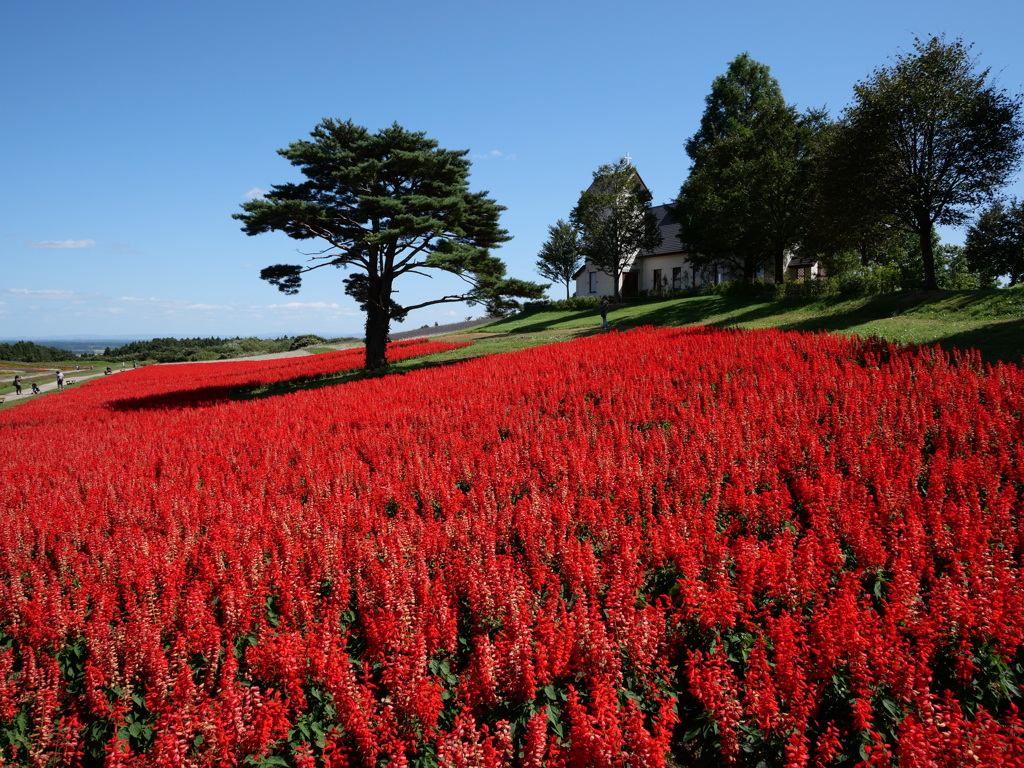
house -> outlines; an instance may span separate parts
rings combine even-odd
[[[821,261],[809,257],[797,255],[790,256],[786,269],[786,281],[798,281],[820,279],[825,278],[825,273],[824,266]]]
[[[651,208],[657,218],[662,238],[662,244],[654,250],[636,254],[632,259],[627,260],[621,276],[620,291],[623,297],[663,294],[682,291],[709,283],[718,283],[728,278],[723,268],[698,268],[691,264],[684,245],[680,238],[680,225],[670,217],[667,204]],[[576,296],[610,295],[614,293],[613,278],[595,267],[588,259],[575,274]]]
[[[657,218],[662,238],[661,246],[651,251],[638,253],[626,261],[620,277],[620,293],[624,298],[677,293],[702,286],[736,279],[727,265],[694,266],[690,261],[685,244],[681,240],[680,225],[669,215],[668,204],[651,208]],[[613,278],[595,267],[588,259],[574,275],[576,296],[610,296],[614,294]],[[820,261],[799,257],[791,254],[787,265],[786,280],[818,279],[825,275]],[[771,277],[761,273],[760,278]]]

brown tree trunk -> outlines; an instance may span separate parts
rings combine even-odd
[[[931,231],[931,221],[924,223],[919,222],[917,235],[918,234],[920,241],[922,256],[924,275],[924,290],[938,290],[937,279]]]

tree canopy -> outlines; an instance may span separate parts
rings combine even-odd
[[[997,201],[981,213],[977,220],[968,230],[965,242],[965,256],[970,268],[989,280],[1005,277],[1011,287],[1024,281],[1024,203],[1014,199],[1006,203]]]
[[[698,131],[685,145],[692,162],[690,173],[670,211],[681,224],[682,237],[696,266],[724,263],[749,282],[762,268],[773,267],[776,282],[783,282],[786,255],[799,240],[806,203],[809,171],[815,137],[825,117],[817,112],[799,115],[794,107],[785,104],[780,86],[767,67],[744,52],[730,63],[727,72],[713,81]]]
[[[556,224],[548,227],[549,237],[538,254],[537,271],[543,277],[557,283],[564,283],[566,290],[566,298],[570,298],[570,287],[573,277],[584,261],[578,232],[572,225],[560,218]]]
[[[518,298],[540,298],[546,286],[506,277],[504,263],[489,252],[511,238],[498,224],[502,208],[484,192],[470,192],[468,151],[447,150],[421,132],[411,132],[396,124],[374,133],[349,121],[325,119],[314,128],[309,139],[295,142],[278,152],[303,174],[305,181],[275,185],[267,195],[242,203],[243,212],[234,214],[248,236],[278,230],[297,240],[320,240],[320,247],[303,264],[277,264],[263,269],[260,276],[288,294],[299,292],[304,274],[327,266],[345,269],[344,291],[357,301],[366,315],[366,367],[373,368],[385,365],[387,338],[392,320],[400,320],[413,310],[450,301],[484,305],[493,312],[506,310]],[[411,304],[399,304],[395,299],[395,281],[406,275],[429,275],[432,270],[458,275],[465,283],[464,290]]]
[[[570,221],[579,231],[582,252],[595,268],[613,278],[615,300],[621,299],[620,278],[638,253],[655,248],[662,242],[656,216],[651,207],[652,196],[628,160],[624,158],[614,164],[601,166],[593,175],[593,181],[589,188],[581,193],[578,203],[570,214]]]
[[[39,345],[30,341],[19,341],[12,343],[0,343],[0,360],[23,362],[43,362],[66,361],[80,356],[68,350],[49,346]]]
[[[934,226],[963,224],[976,207],[990,201],[1019,165],[1022,152],[1021,96],[1011,96],[991,83],[988,69],[980,69],[964,42],[934,37],[915,41],[914,52],[896,57],[891,65],[877,69],[867,80],[855,86],[854,103],[846,110],[833,139],[830,163],[834,171],[823,176],[822,192],[833,199],[832,210],[854,205],[862,224],[889,220],[892,225],[917,236],[921,244],[924,287],[937,288],[936,262],[931,236]]]

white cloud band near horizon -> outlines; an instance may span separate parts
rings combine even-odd
[[[96,298],[98,294],[85,293],[67,290],[51,289],[36,289],[12,288],[1,291],[2,294],[20,298],[38,299],[49,300],[70,300],[86,298]]]
[[[70,240],[51,240],[32,242],[26,242],[24,247],[33,248],[66,249],[91,248],[96,246],[96,241],[92,239]]]
[[[309,333],[338,336],[360,336],[365,316],[357,306],[329,300],[288,301],[263,304],[245,301],[219,303],[188,299],[103,294],[98,292],[21,288],[0,288],[0,315],[4,320],[3,336],[30,339],[37,337],[71,337],[76,334],[122,336],[128,333],[139,338],[209,336],[267,336]],[[409,326],[438,321],[445,322],[461,315],[459,309],[439,308],[429,315],[419,315]]]

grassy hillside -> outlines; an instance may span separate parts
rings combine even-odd
[[[938,344],[947,349],[977,348],[985,361],[1021,363],[1024,356],[1024,287],[1005,290],[893,294],[867,297],[769,300],[737,295],[715,295],[635,302],[613,308],[609,316],[613,329],[622,330],[644,325],[667,326],[705,325],[750,328],[774,327],[809,332],[832,332],[880,337],[912,344]],[[295,389],[327,386],[362,377],[401,372],[429,365],[442,365],[463,359],[517,350],[603,332],[597,310],[573,311],[534,310],[450,335],[454,339],[474,339],[472,346],[420,359],[399,362],[372,374],[351,371],[311,382],[277,384],[249,393],[248,397],[262,397]],[[6,376],[0,383],[0,395],[12,389]]]
[[[612,326],[621,329],[647,324],[681,326],[702,324],[723,327],[763,328],[768,327],[814,332],[823,331],[880,337],[912,344],[938,343],[944,348],[978,348],[984,360],[1020,363],[1024,352],[1024,288],[1008,290],[919,293],[906,293],[857,298],[794,299],[766,300],[740,296],[716,295],[635,303],[614,309],[609,316]],[[547,337],[574,335],[599,331],[600,321],[596,311],[574,312],[539,311],[520,315],[476,329],[493,333]]]

